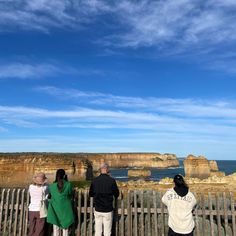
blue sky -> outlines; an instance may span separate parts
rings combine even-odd
[[[181,0],[158,0],[154,1],[142,0],[78,0],[2,0],[0,4],[0,152],[31,151],[72,152],[149,152],[174,153],[179,156],[196,155],[203,155],[210,159],[235,159],[236,153],[236,29],[234,23],[236,19],[236,0],[202,0],[197,1]]]

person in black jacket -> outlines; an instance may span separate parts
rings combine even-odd
[[[101,174],[93,180],[90,187],[89,194],[90,197],[94,197],[95,213],[94,212],[95,220],[95,236],[101,236],[103,231],[104,236],[110,236],[111,234],[112,225],[113,211],[113,197],[118,198],[119,194],[119,190],[117,186],[116,182],[109,174],[109,166],[105,163],[103,163],[100,168]]]

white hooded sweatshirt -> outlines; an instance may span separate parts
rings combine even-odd
[[[197,202],[195,197],[192,193],[188,191],[186,195],[182,197],[177,194],[173,188],[168,190],[167,191],[163,196],[161,201],[167,206],[169,215],[168,222],[168,226],[175,232],[181,234],[186,234],[191,233],[194,228],[195,224],[193,218],[192,211]]]

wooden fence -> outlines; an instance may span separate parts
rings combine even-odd
[[[168,226],[167,225],[168,216],[166,207],[161,202],[162,193],[150,190],[134,191],[126,191],[122,192],[117,202],[115,202],[115,207],[112,234],[117,236],[121,236],[125,235],[130,236],[163,236],[167,235]],[[236,227],[235,222],[236,212],[234,199],[232,193],[221,193],[213,194],[209,193],[207,196],[204,194],[195,194],[198,200],[198,204],[194,212],[195,223],[196,225],[194,235],[199,236],[236,236]],[[0,189],[0,235],[3,236],[26,236],[28,227],[28,213],[29,195],[27,189]],[[70,235],[85,236],[94,236],[93,199],[88,197],[88,191],[77,191],[73,199],[73,203],[75,211],[75,217],[76,221],[72,228]]]

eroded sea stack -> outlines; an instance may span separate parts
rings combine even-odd
[[[207,160],[204,156],[199,156],[197,157],[193,155],[188,155],[188,156],[184,161],[184,165],[185,175],[186,177],[203,179],[207,178],[213,175],[220,176],[224,176],[224,173],[219,171],[218,166],[216,161],[211,161]]]

